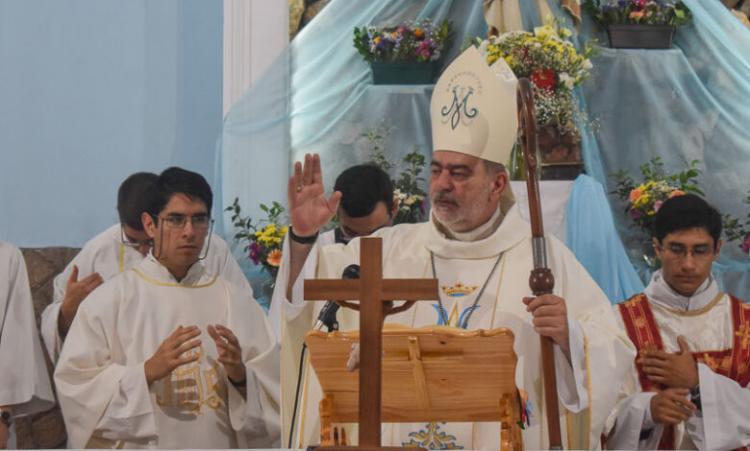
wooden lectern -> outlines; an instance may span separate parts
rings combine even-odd
[[[359,450],[402,449],[398,447],[381,447],[381,422],[462,421],[505,421],[503,426],[508,432],[502,436],[505,450],[521,449],[521,436],[516,421],[521,419],[515,379],[516,356],[513,351],[513,334],[507,329],[470,332],[459,330],[449,334],[445,329],[409,330],[405,332],[382,332],[384,319],[387,315],[403,311],[419,300],[435,300],[438,295],[436,279],[384,279],[382,273],[382,250],[380,238],[367,237],[360,241],[360,280],[304,280],[305,300],[330,299],[360,312],[360,332],[327,334],[312,332],[305,340],[324,395],[320,406],[322,444],[330,449],[353,449],[342,443],[330,443],[330,427],[333,422],[357,422],[359,426]],[[345,366],[354,341],[360,342],[360,371],[349,373]],[[399,307],[393,305],[394,300],[410,301]],[[358,305],[348,300],[360,300]]]
[[[472,331],[442,326],[412,329],[388,324],[383,332],[382,384],[382,421],[386,423],[447,421],[454,422],[500,422],[499,438],[500,450],[522,450],[521,416],[519,395],[515,383],[516,356],[513,350],[513,333],[506,328]],[[358,421],[358,397],[359,371],[347,372],[346,363],[353,343],[359,340],[358,331],[325,333],[313,330],[306,335],[305,341],[309,349],[311,362],[322,388],[323,398],[320,404],[322,446],[338,445],[330,440],[332,425],[336,423],[353,423]]]

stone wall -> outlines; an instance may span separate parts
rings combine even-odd
[[[78,253],[79,249],[55,247],[57,248],[22,249],[27,268],[38,328],[40,324],[41,313],[52,300],[52,282],[55,276],[62,271],[71,259]],[[59,406],[50,410],[36,415],[18,419],[16,425],[18,436],[17,447],[25,449],[34,448],[39,449],[64,448],[66,444],[66,434]],[[45,356],[51,381],[53,368],[50,360],[45,351]]]

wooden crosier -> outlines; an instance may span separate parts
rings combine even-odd
[[[527,186],[529,206],[530,223],[532,230],[532,239],[534,268],[531,272],[529,282],[531,290],[535,296],[552,293],[554,286],[554,278],[550,270],[547,266],[546,251],[537,173],[538,164],[537,159],[536,126],[532,88],[528,79],[523,78],[519,80],[517,97],[520,137],[526,163]],[[543,373],[545,406],[547,417],[550,449],[555,450],[562,449],[562,443],[560,426],[553,343],[551,338],[540,336]]]
[[[381,449],[381,381],[382,329],[385,316],[407,310],[416,300],[434,300],[438,298],[438,281],[434,279],[382,279],[382,244],[380,238],[362,238],[360,245],[360,278],[352,280],[304,280],[304,297],[306,301],[325,299],[342,302],[344,306],[359,310],[360,335],[359,412],[359,449]],[[396,307],[391,303],[395,300],[406,300],[406,304]],[[345,301],[359,299],[358,305]]]

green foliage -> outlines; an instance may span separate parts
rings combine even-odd
[[[394,187],[394,196],[399,206],[398,210],[394,219],[394,224],[405,223],[414,223],[423,221],[426,215],[424,202],[427,194],[421,187],[426,185],[426,181],[422,175],[426,161],[425,156],[419,152],[419,148],[415,145],[409,153],[404,156],[399,165],[403,169],[397,174],[395,179],[391,176]],[[385,147],[391,128],[385,123],[374,129],[365,131],[362,135],[369,143],[370,149],[370,155],[373,162],[387,173],[392,174],[396,166],[385,156]]]

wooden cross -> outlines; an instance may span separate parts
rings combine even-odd
[[[362,238],[360,245],[360,278],[347,280],[332,279],[324,280],[304,280],[304,297],[305,301],[323,300],[342,301],[359,300],[359,305],[348,302],[340,302],[343,306],[359,310],[360,340],[359,387],[359,449],[381,449],[381,374],[382,352],[382,329],[385,316],[406,310],[418,300],[438,300],[438,279],[382,279],[382,238]],[[403,306],[394,307],[392,301],[403,300],[408,301]]]

